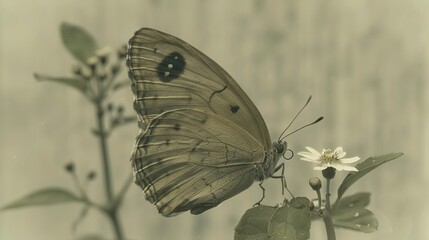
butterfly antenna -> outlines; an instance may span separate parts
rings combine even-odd
[[[300,114],[303,110],[309,103],[312,97],[311,95],[310,95],[307,101],[304,105],[295,116],[289,124],[281,134],[279,137],[278,142],[282,141],[285,137],[289,135],[291,134],[286,135],[286,136],[282,137],[292,124]]]
[[[302,129],[315,124],[321,121],[322,119],[323,121],[323,117],[320,117],[311,123],[305,125],[295,130],[290,133],[289,133],[279,140],[281,141],[288,136],[289,136],[294,133]]]

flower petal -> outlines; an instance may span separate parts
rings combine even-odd
[[[335,168],[337,171],[343,171],[344,169],[344,165],[337,163],[331,163],[331,167]]]
[[[358,168],[357,170],[355,167],[343,165],[343,169],[346,171],[351,171],[358,172]]]
[[[342,147],[337,147],[334,151],[335,155],[339,158],[341,158],[345,156],[346,154],[346,152],[344,152]]]
[[[323,170],[329,167],[329,164],[325,162],[322,162],[318,164],[314,167],[312,168],[315,170]]]
[[[318,159],[315,160],[304,157],[300,158],[300,160],[308,161],[314,163],[320,163],[320,160]]]
[[[341,154],[337,154],[338,159],[339,159],[343,158],[346,154],[346,152],[342,152]]]
[[[349,163],[353,163],[361,159],[357,156],[354,157],[348,158],[343,158],[338,160],[342,163],[348,164]]]
[[[297,154],[310,160],[319,160],[320,158],[320,156],[316,156],[308,152],[298,152]]]
[[[307,146],[308,147],[305,147],[309,152],[320,157],[321,153],[320,153],[316,150],[312,148]]]
[[[315,170],[323,170],[329,167],[326,165],[318,165],[312,168]]]
[[[343,152],[344,152],[342,147],[339,147],[335,148],[334,152],[338,154],[342,153]]]

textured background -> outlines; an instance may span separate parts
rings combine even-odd
[[[350,192],[369,191],[373,193],[370,208],[378,217],[380,224],[379,231],[371,234],[356,233],[345,230],[338,231],[338,239],[388,239],[395,240],[412,239],[423,240],[429,237],[428,221],[429,153],[426,147],[429,142],[428,104],[429,0],[332,1],[291,0],[283,1],[210,0],[202,1],[136,1],[69,0],[59,1],[0,0],[0,206],[42,187],[59,186],[74,188],[72,181],[62,170],[66,162],[75,161],[79,172],[83,177],[88,170],[99,169],[99,149],[89,130],[95,123],[92,109],[79,93],[55,84],[37,82],[33,77],[34,72],[66,76],[75,60],[63,48],[59,32],[59,24],[64,21],[83,26],[93,33],[101,45],[116,47],[126,42],[135,30],[143,26],[152,27],[178,36],[201,50],[220,64],[233,76],[259,108],[267,123],[272,139],[276,138],[308,96],[313,94],[313,101],[294,126],[299,126],[322,115],[326,118],[323,122],[287,138],[290,145],[296,152],[308,145],[317,148],[343,146],[350,156],[365,158],[371,155],[392,152],[404,152],[405,156],[378,169],[353,187]],[[251,189],[200,216],[186,214],[166,219],[157,214],[156,209],[143,199],[143,195],[137,187],[130,188],[121,212],[121,218],[127,237],[134,239],[233,239],[233,230],[239,218],[261,195],[256,183]],[[69,227],[80,211],[80,205],[70,204],[51,207],[30,208],[0,213],[0,239],[10,240],[51,239],[74,239]],[[110,142],[116,189],[125,181],[130,171],[128,159],[138,126],[131,124],[116,132]],[[307,187],[307,178],[321,173],[310,170],[312,165],[299,161],[289,161],[287,165],[288,184],[296,195],[315,196]],[[92,211],[78,230],[78,234],[99,233],[111,238],[110,224],[96,211]],[[132,98],[130,89],[126,88],[114,96],[132,114]],[[267,205],[280,201],[277,183],[269,181]],[[90,187],[91,195],[95,200],[102,201],[104,196],[99,177]],[[320,222],[314,222],[310,239],[325,239],[324,225]]]

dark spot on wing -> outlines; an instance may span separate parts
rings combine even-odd
[[[158,48],[154,48],[153,51],[155,53],[159,52],[158,51]]]
[[[166,139],[165,144],[168,146],[170,143],[170,139]]]
[[[176,123],[174,126],[174,128],[176,131],[180,130],[180,124]]]
[[[237,105],[230,105],[230,111],[233,113],[237,113],[239,110],[241,108]]]
[[[165,57],[164,58],[158,66],[157,65],[156,71],[159,78],[162,82],[169,82],[173,80],[178,78],[183,72],[185,68],[186,64],[184,57],[180,53],[176,52],[172,52],[172,53]]]

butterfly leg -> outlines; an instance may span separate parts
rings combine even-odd
[[[281,179],[282,187],[282,194],[284,197],[284,189],[286,189],[292,197],[293,199],[294,197],[294,196],[291,192],[287,186],[287,183],[284,174],[285,169],[285,165],[286,164],[282,163],[275,168],[273,173],[277,173],[280,169],[281,170],[281,174],[277,176],[273,175],[272,174],[271,178]]]
[[[262,197],[258,202],[253,205],[253,207],[260,206],[260,204],[263,200],[265,197],[265,188],[262,186],[263,182],[263,181],[264,180],[260,181],[259,185],[262,190]]]

